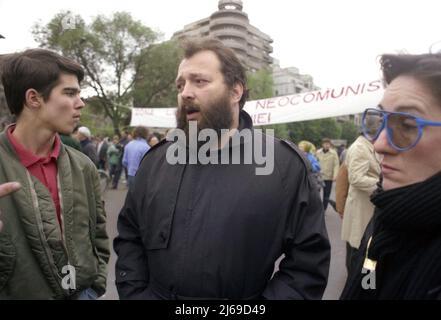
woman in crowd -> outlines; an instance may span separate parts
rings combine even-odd
[[[422,55],[384,55],[380,58],[386,89],[379,107],[366,110],[363,117],[363,127],[365,136],[374,142],[375,151],[381,155],[382,182],[371,198],[375,208],[375,213],[366,231],[359,251],[354,258],[352,267],[341,299],[441,299],[441,54],[424,54]]]

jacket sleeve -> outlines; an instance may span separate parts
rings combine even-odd
[[[330,246],[325,224],[323,208],[318,191],[313,188],[312,177],[306,174],[306,170],[303,170],[298,182],[299,186],[295,192],[293,189],[294,197],[285,234],[283,251],[284,257],[279,266],[279,270],[275,274],[268,284],[262,296],[267,299],[321,299],[327,284],[330,260]]]
[[[370,163],[370,159],[373,155],[367,148],[359,144],[354,146],[354,148],[351,152],[346,161],[348,169],[348,180],[351,186],[359,190],[364,191],[370,194],[377,188],[378,179],[367,175],[369,169]]]
[[[333,169],[333,179],[335,180],[337,178],[338,172],[340,165],[340,161],[337,153],[335,152],[333,152],[333,164],[334,162]]]
[[[94,244],[97,252],[98,260],[98,273],[96,278],[92,287],[97,293],[99,297],[104,294],[106,289],[107,277],[107,267],[109,260],[110,254],[109,241],[106,229],[106,214],[104,208],[104,202],[102,199],[98,174],[97,170],[94,166],[92,169],[94,178],[94,189],[96,205],[96,213],[95,236],[95,242]]]
[[[122,160],[122,164],[126,169],[128,166],[128,155],[127,148],[124,148],[123,156]]]
[[[114,241],[114,248],[118,257],[116,263],[115,271],[116,275],[116,284],[120,299],[141,299],[145,298],[148,290],[148,281],[149,277],[147,265],[147,257],[145,253],[145,249],[142,242],[140,230],[136,212],[136,206],[131,191],[129,190],[123,207],[119,215],[117,224],[118,234]]]

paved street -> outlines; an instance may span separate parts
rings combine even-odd
[[[345,243],[340,240],[341,219],[331,206],[328,206],[325,218],[331,243],[331,264],[328,285],[324,294],[324,299],[329,300],[333,300],[338,299],[343,288],[346,277],[345,258]],[[108,190],[104,196],[108,220],[107,229],[110,239],[113,241],[117,233],[116,224],[118,215],[124,201],[127,189],[120,186],[120,190]],[[106,294],[102,299],[109,300],[119,299],[115,285],[115,263],[116,257],[112,247],[112,253],[109,265],[109,271]],[[330,198],[334,198],[333,193]]]

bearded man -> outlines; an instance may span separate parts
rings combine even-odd
[[[118,257],[116,265],[116,285],[121,299],[186,299],[190,300],[243,299],[320,299],[326,287],[329,267],[330,249],[320,197],[314,186],[305,161],[296,147],[286,142],[261,134],[254,134],[251,117],[243,110],[247,95],[245,70],[233,52],[217,40],[206,39],[198,42],[188,42],[184,49],[184,57],[179,67],[176,83],[178,92],[177,131],[186,136],[185,149],[188,157],[201,149],[200,141],[192,141],[192,125],[197,125],[197,134],[207,130],[217,135],[207,152],[216,155],[228,147],[230,159],[239,153],[239,163],[202,163],[199,159],[193,163],[170,163],[168,150],[180,142],[164,140],[153,147],[144,157],[118,219],[118,235],[113,244]],[[257,161],[246,163],[250,145],[273,153],[274,167],[268,174],[256,174]],[[236,143],[228,143],[243,132],[252,132],[252,140],[243,139]],[[274,273],[275,262],[282,256],[278,271]]]

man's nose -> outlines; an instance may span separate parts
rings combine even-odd
[[[77,104],[77,108],[81,108],[85,107],[85,104],[82,98],[79,97],[79,100]]]
[[[191,84],[187,82],[183,87],[182,92],[181,90],[181,95],[183,99],[188,100],[194,99],[195,95],[194,93],[194,89],[192,85]]]

